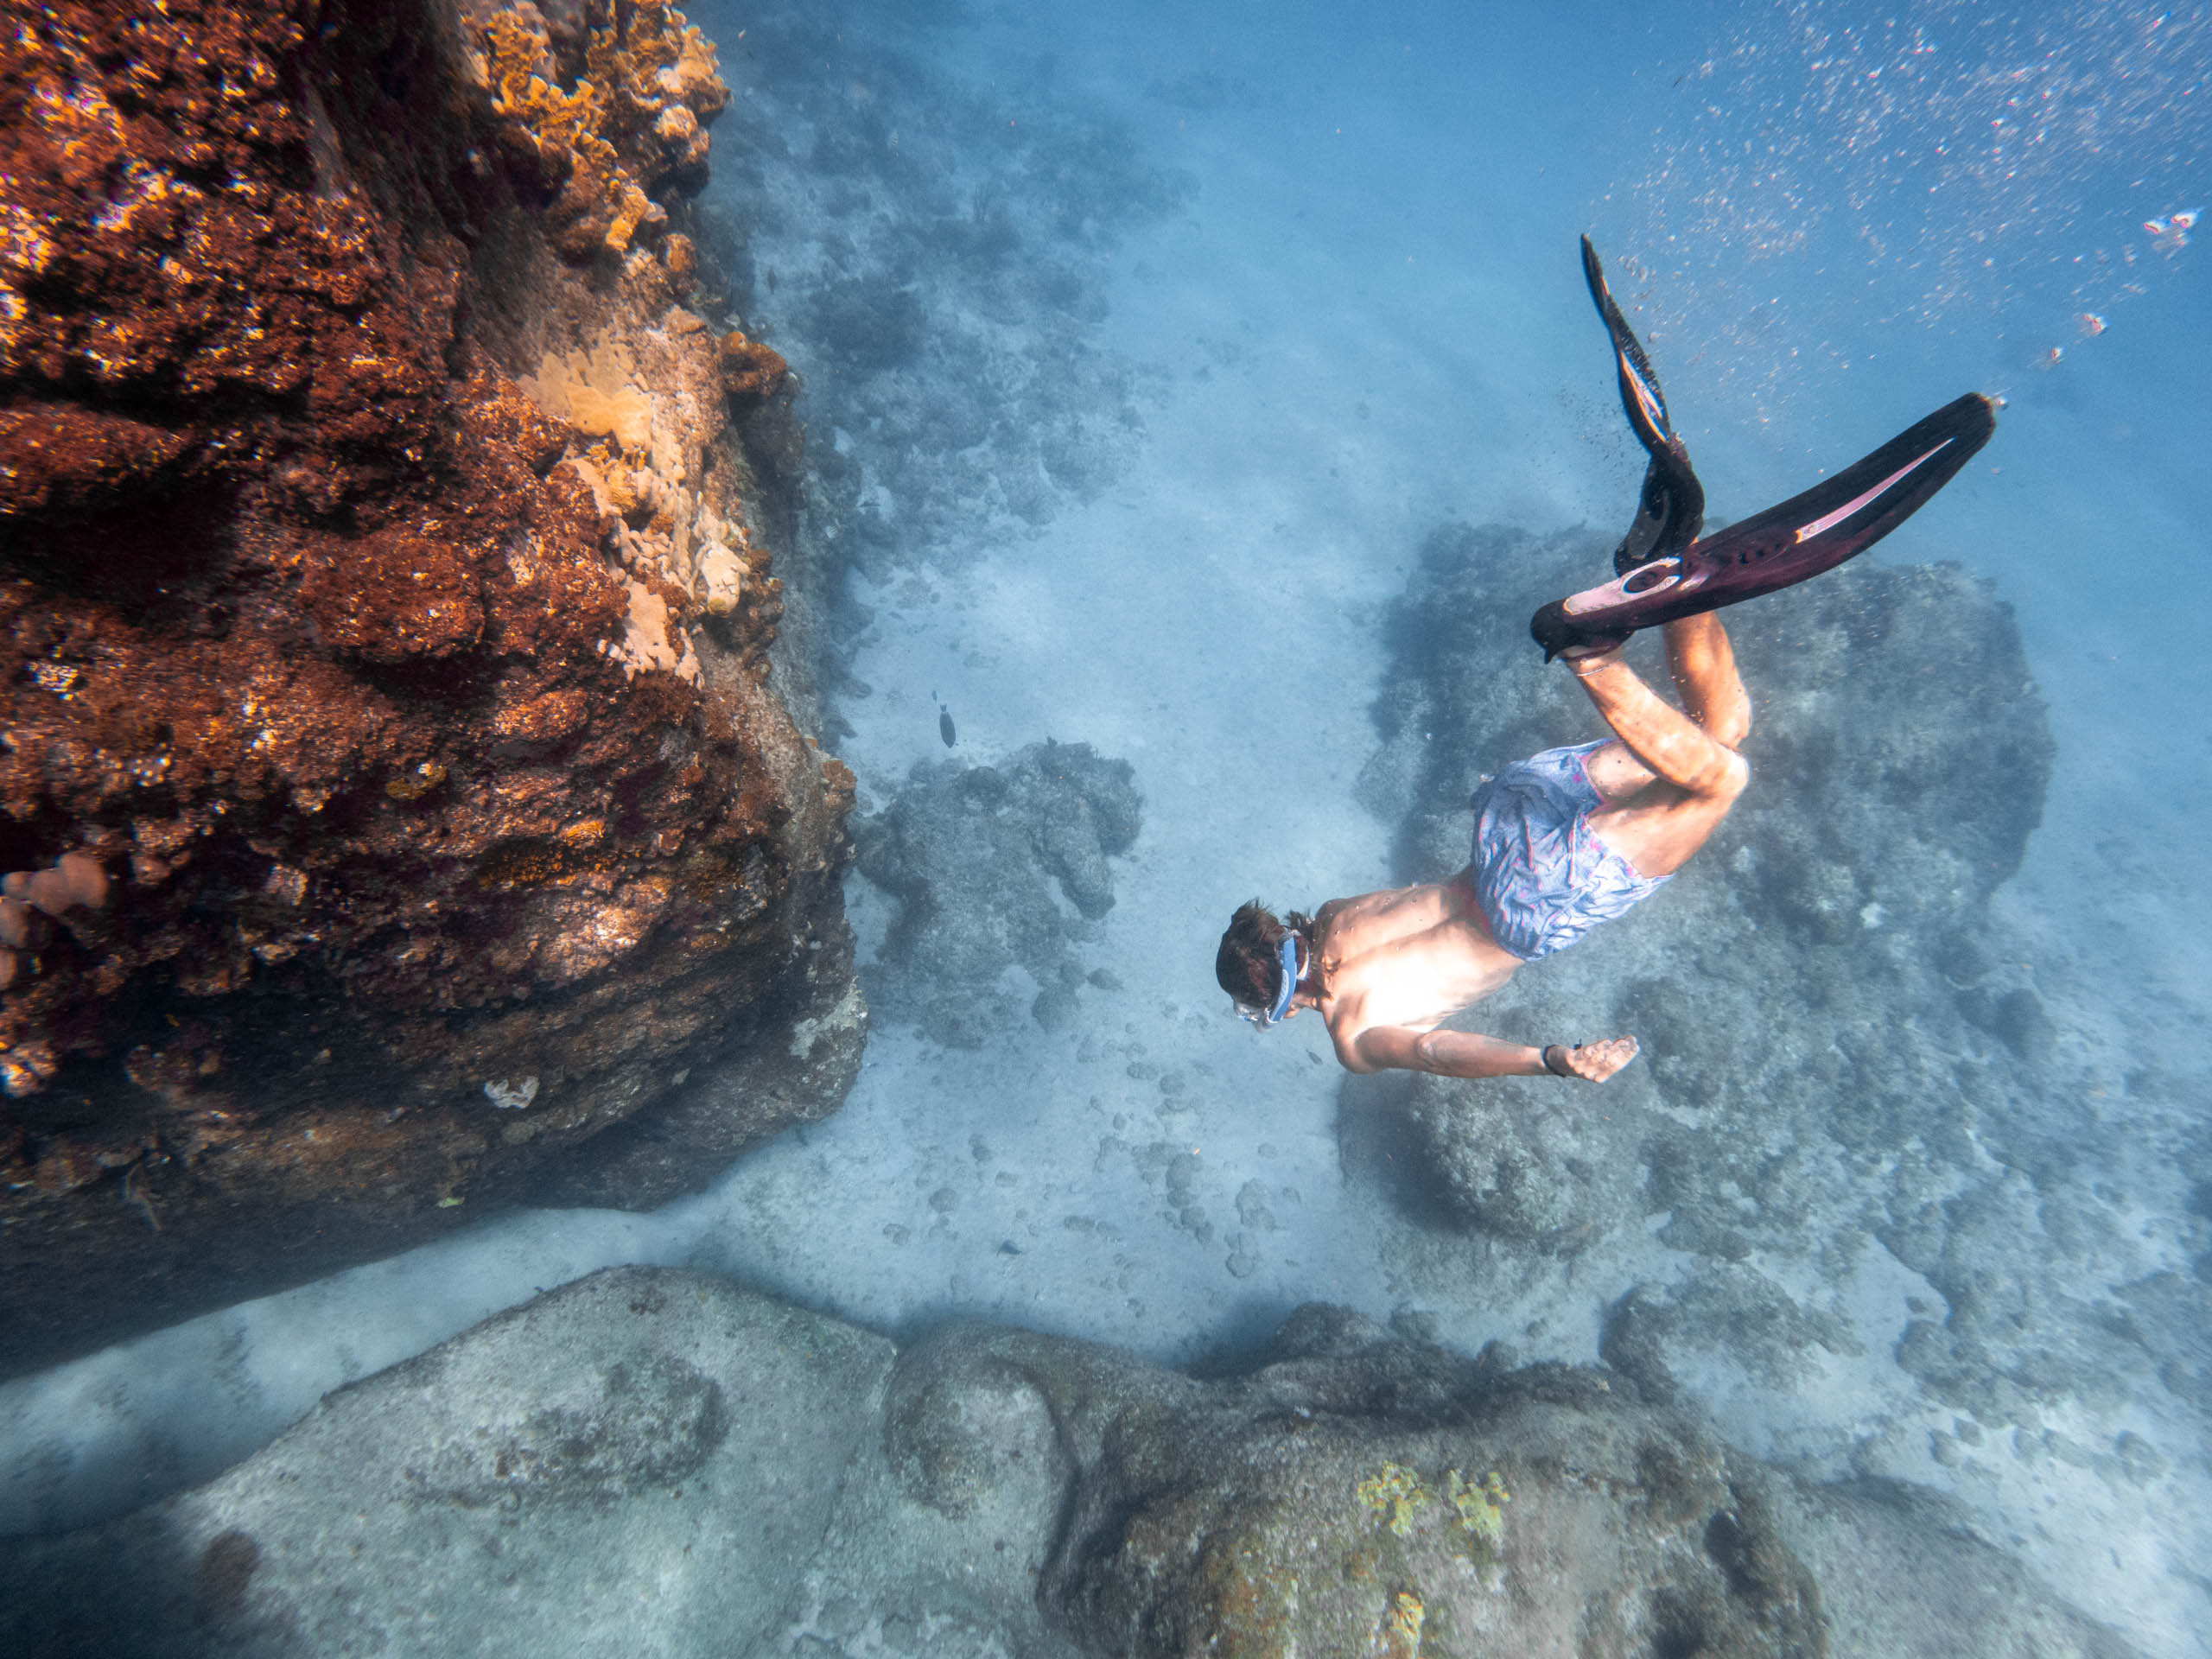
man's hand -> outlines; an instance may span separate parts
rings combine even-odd
[[[1592,1083],[1602,1083],[1616,1074],[1637,1057],[1641,1048],[1633,1035],[1575,1046],[1554,1045],[1569,1075]]]

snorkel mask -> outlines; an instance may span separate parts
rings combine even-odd
[[[1281,986],[1271,1007],[1263,1011],[1238,1003],[1233,1005],[1238,1016],[1264,1032],[1285,1018],[1295,992],[1299,977],[1298,966],[1298,936],[1294,933],[1286,933],[1279,946],[1279,961],[1281,971]]]

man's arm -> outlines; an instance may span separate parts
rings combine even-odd
[[[1482,1034],[1441,1029],[1421,1033],[1398,1027],[1372,1027],[1363,1031],[1349,1044],[1338,1044],[1338,1057],[1348,1070],[1360,1072],[1401,1069],[1456,1077],[1559,1075],[1602,1083],[1630,1063],[1640,1051],[1633,1036],[1577,1046],[1561,1045],[1537,1047],[1505,1042]]]

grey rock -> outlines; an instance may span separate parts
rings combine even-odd
[[[1011,1504],[1024,1514],[1007,1517],[1013,1530],[1033,1535],[1049,1527],[1051,1516],[1028,1514],[1041,1491],[1048,1503],[1068,1473],[1048,1403],[1016,1365],[969,1364],[964,1358],[974,1342],[973,1328],[956,1325],[902,1353],[887,1401],[883,1439],[885,1454],[903,1496],[951,1518],[966,1518],[985,1504]]]
[[[2027,979],[2029,950],[1993,918],[1988,898],[2018,867],[2050,780],[2054,745],[2009,606],[1956,566],[1893,567],[1864,560],[1726,615],[1755,710],[1750,791],[1700,855],[1633,915],[1524,972],[1475,1016],[1484,1029],[1532,1043],[1633,1033],[1643,1057],[1600,1092],[1539,1079],[1415,1083],[1395,1096],[1372,1093],[1449,1224],[1488,1241],[1490,1262],[1565,1251],[1657,1218],[1660,1242],[1699,1259],[1678,1287],[1652,1286],[1613,1312],[1611,1344],[1659,1398],[1716,1328],[1740,1370],[1785,1385],[1826,1339],[1758,1300],[1751,1263],[1770,1254],[1839,1282],[1869,1234],[1934,1287],[1897,1356],[1933,1398],[1997,1423],[2067,1398],[2113,1402],[2151,1381],[2156,1361],[2182,1382],[2203,1371],[2163,1334],[2114,1345],[2106,1279],[2067,1266],[2129,1255],[2086,1168],[2123,1162],[2122,1132],[2090,1103],[2109,1084],[2073,1056],[2065,1011]],[[1603,729],[1568,676],[1540,671],[1522,630],[1530,610],[1603,568],[1606,547],[1584,532],[1541,540],[1505,529],[1437,531],[1389,625],[1394,663],[1374,713],[1382,745],[1361,776],[1362,799],[1400,827],[1400,874],[1432,880],[1466,861],[1466,793],[1484,772],[1544,747],[1598,737]],[[1648,676],[1666,683],[1656,641],[1637,641]],[[1385,1196],[1412,1211],[1419,1184],[1400,1181]],[[1348,1112],[1345,1134],[1375,1133]]]
[[[900,910],[868,983],[876,1014],[912,1023],[950,1046],[979,1046],[1017,1020],[1020,1007],[1003,981],[1017,964],[1045,986],[1030,1004],[1033,1018],[1047,1029],[1062,1029],[1075,1019],[1077,988],[1086,982],[1069,948],[1114,905],[1111,857],[1128,852],[1141,827],[1141,804],[1128,763],[1098,756],[1087,744],[1048,741],[1020,750],[998,766],[963,767],[954,762],[919,763],[891,804],[855,827],[861,873],[900,900]],[[1051,890],[1055,880],[1075,917],[1069,917]]]
[[[1418,1363],[1398,1352],[1270,1367],[1206,1404],[1117,1433],[1078,1485],[1070,1536],[1043,1586],[1045,1600],[1103,1653],[1160,1656],[1217,1650],[1414,1653],[1423,1650],[1811,1655],[1823,1651],[1817,1588],[1766,1522],[1754,1471],[1672,1414],[1618,1395],[1597,1376],[1548,1367],[1488,1380],[1463,1363],[1418,1379],[1447,1412],[1383,1403],[1375,1391]]]
[[[1265,1184],[1255,1179],[1246,1181],[1239,1189],[1236,1197],[1236,1205],[1240,1223],[1246,1228],[1262,1232],[1274,1231],[1277,1227],[1277,1220],[1268,1205],[1269,1192]]]
[[[1325,1303],[1300,1304],[1277,1328],[1271,1339],[1269,1355],[1274,1360],[1347,1357],[1388,1344],[1391,1335],[1380,1324],[1355,1310]]]
[[[17,1655],[709,1653],[774,1617],[829,1524],[848,1465],[873,1438],[893,1351],[883,1339],[708,1277],[652,1268],[609,1269],[490,1320],[425,1355],[328,1396],[311,1416],[226,1476],[110,1526],[58,1539],[19,1542],[0,1563],[0,1649]]]
[[[1448,1209],[1467,1224],[1485,1232],[1567,1254],[1582,1249],[1631,1212],[1637,1180],[1636,1143],[1606,1119],[1560,1101],[1555,1090],[1529,1098],[1508,1098],[1493,1084],[1423,1076],[1414,1080],[1406,1113],[1416,1143],[1427,1154],[1425,1167]]]
[[[1700,1351],[1725,1354],[1765,1387],[1783,1391],[1817,1377],[1821,1369],[1813,1350],[1854,1357],[1865,1351],[1843,1319],[1825,1309],[1802,1304],[1763,1274],[1745,1264],[1724,1261],[1700,1262],[1680,1282],[1668,1287],[1639,1286],[1610,1309],[1601,1345],[1608,1363],[1634,1376],[1650,1398],[1673,1399],[1673,1376],[1661,1356]]]
[[[1389,1322],[1391,1330],[1408,1342],[1422,1344],[1436,1344],[1440,1339],[1440,1319],[1433,1312],[1410,1306],[1402,1306],[1393,1311]]]
[[[2125,1647],[2043,1593],[2021,1569],[1963,1533],[1955,1513],[1902,1488],[1802,1486],[1602,1370],[1514,1364],[1496,1345],[1471,1362],[1340,1307],[1301,1306],[1285,1321],[1258,1370],[1204,1382],[1100,1346],[982,1325],[952,1324],[905,1348],[705,1275],[619,1268],[561,1289],[339,1394],[273,1445],[212,1484],[99,1529],[0,1548],[0,1649],[13,1656],[618,1655],[1070,1659],[1100,1655],[1571,1651],[1594,1659],[1657,1654],[2124,1656]]]
[[[2016,1561],[1974,1536],[1964,1512],[1932,1493],[1892,1483],[1869,1482],[1824,1486],[1783,1479],[1768,1487],[1769,1513],[1777,1529],[1819,1582],[1833,1656],[1955,1655],[1966,1659],[2018,1655],[2066,1656],[2068,1659],[2127,1659],[2135,1650],[2118,1636],[2048,1596]]]
[[[1958,1001],[1960,1011],[1970,1023],[1999,1037],[2018,1058],[2035,1065],[2050,1060],[2056,1046],[2056,1030],[2040,996],[2032,988],[2019,986],[1999,994],[1977,984],[1960,992]]]

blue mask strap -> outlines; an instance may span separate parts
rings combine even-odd
[[[1280,1022],[1285,1016],[1296,990],[1298,978],[1298,941],[1295,933],[1287,933],[1281,942],[1280,960],[1282,971],[1281,988],[1268,1016],[1267,1026]]]

